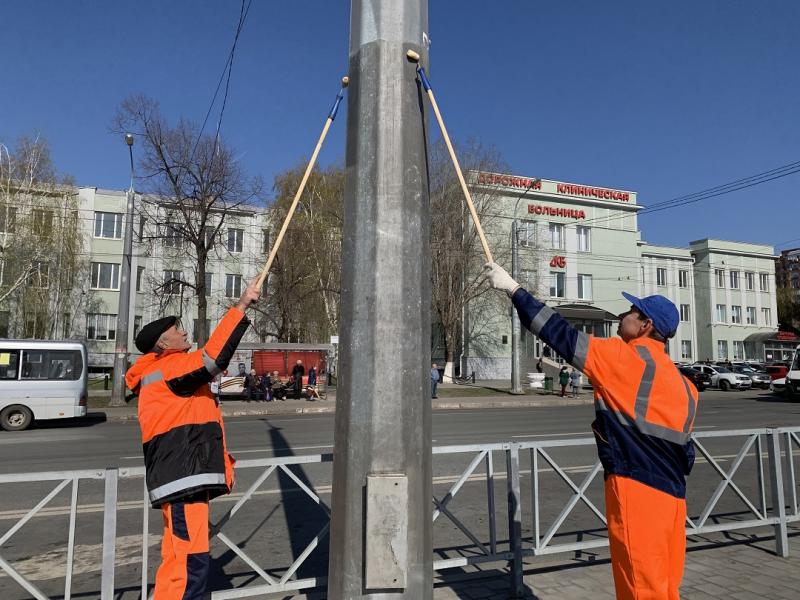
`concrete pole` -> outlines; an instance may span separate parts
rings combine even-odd
[[[113,373],[113,386],[110,406],[125,406],[125,385],[124,378],[128,363],[128,339],[132,267],[132,251],[134,200],[133,177],[134,173],[132,149],[134,138],[132,134],[126,134],[125,139],[129,149],[130,165],[130,184],[126,194],[127,203],[124,227],[123,258],[120,271],[120,285]]]
[[[520,379],[520,369],[519,342],[521,326],[516,309],[511,307],[511,320],[512,328],[511,332],[512,340],[511,350],[512,354],[511,369],[511,394],[523,394],[524,390],[521,388]],[[518,250],[518,222],[515,217],[512,222],[512,277],[515,281],[519,281]]]
[[[427,168],[425,102],[416,80],[415,65],[406,60],[406,51],[413,48],[427,66],[427,0],[352,0],[351,20],[343,252],[340,350],[337,395],[328,596],[331,600],[372,599],[430,600],[432,596],[432,512],[431,493],[429,184]]]

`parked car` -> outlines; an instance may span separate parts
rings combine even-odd
[[[770,384],[770,391],[778,395],[785,395],[786,386],[786,382],[785,378],[779,378],[777,379],[773,379]]]
[[[772,380],[785,378],[789,370],[788,366],[781,364],[773,364],[765,366],[765,372],[769,375]]]
[[[695,364],[692,367],[710,376],[712,385],[723,391],[731,389],[749,389],[752,385],[752,381],[748,376],[732,372],[725,367],[713,365],[701,364]]]
[[[711,386],[712,384],[710,375],[706,374],[695,368],[687,366],[681,365],[677,369],[692,382],[698,391],[702,391]]]
[[[753,387],[759,387],[764,389],[768,389],[772,378],[763,371],[758,371],[747,366],[734,366],[732,370],[733,372],[750,377]]]

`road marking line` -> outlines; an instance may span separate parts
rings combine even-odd
[[[228,451],[234,456],[241,454],[252,453],[257,453],[300,450],[333,448],[335,446],[331,445],[294,446],[290,446],[278,448],[249,449],[235,450]],[[135,456],[123,456],[119,459],[128,460],[140,460],[144,457],[141,455],[137,455]]]
[[[565,436],[573,436],[578,435],[587,436],[589,432],[585,431],[579,432],[556,433],[540,434],[535,434],[515,435],[509,436],[512,438],[538,438],[542,437]]]

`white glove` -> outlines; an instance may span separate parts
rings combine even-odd
[[[521,286],[509,275],[507,271],[494,262],[489,262],[484,265],[484,276],[488,281],[492,288],[505,291],[510,298],[517,289]]]

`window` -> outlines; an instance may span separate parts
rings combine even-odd
[[[715,269],[715,273],[716,287],[725,288],[725,277],[724,270],[720,269]]]
[[[62,337],[66,339],[70,337],[71,331],[71,317],[70,313],[62,313]]]
[[[517,231],[517,240],[519,245],[523,247],[535,247],[535,222],[529,221],[521,221]]]
[[[164,270],[164,282],[163,289],[165,294],[174,295],[178,295],[181,293],[182,285],[182,272],[178,270]]]
[[[30,285],[35,288],[39,288],[44,289],[49,287],[49,264],[42,261],[34,261],[32,269],[29,279]]]
[[[679,270],[678,273],[679,287],[684,288],[688,288],[688,270]]]
[[[142,241],[144,237],[145,229],[147,221],[146,217],[142,215],[141,215],[139,219],[138,238],[139,241]]]
[[[33,219],[33,234],[40,236],[47,236],[52,232],[53,224],[53,212],[49,210],[35,209],[32,211]]]
[[[94,289],[119,290],[120,265],[115,263],[105,263],[93,262],[91,265],[91,280],[90,287]],[[137,291],[138,289],[138,279],[137,281]]]
[[[87,315],[87,339],[91,340],[102,341],[115,340],[116,336],[117,314],[107,314],[91,313]]]
[[[10,311],[2,311],[0,314],[0,338],[10,338],[9,331]]]
[[[122,235],[122,220],[123,216],[121,213],[95,212],[95,222],[94,237],[99,238],[121,239]]]
[[[578,274],[578,299],[591,300],[592,298],[592,275],[584,274]]]
[[[731,323],[736,324],[742,324],[742,311],[741,306],[733,305],[731,307]]]
[[[749,325],[756,325],[756,308],[749,305],[746,309],[746,323]]]
[[[534,290],[536,287],[536,271],[523,269],[520,273],[521,275],[519,283],[527,290]]]
[[[745,358],[744,349],[744,341],[733,341],[733,360],[742,360]]]
[[[0,206],[0,233],[14,233],[16,228],[16,222],[17,208],[9,206]]]
[[[578,252],[591,252],[591,228],[584,226],[577,226]]]
[[[262,230],[262,251],[265,255],[269,253],[271,249],[270,242],[270,234],[269,230],[264,229],[266,230]]]
[[[18,378],[19,356],[19,350],[0,349],[0,380],[15,380]]]
[[[667,285],[667,272],[666,268],[657,268],[656,273],[657,285],[662,287]]]
[[[728,357],[728,342],[725,340],[717,340],[717,348],[718,360],[726,360]]]
[[[206,273],[205,276],[204,286],[205,288],[205,296],[209,298],[212,294],[212,286],[213,278],[211,273]]]
[[[691,320],[690,311],[690,304],[680,304],[680,320],[683,322],[688,322]]]
[[[746,289],[751,291],[755,289],[755,274],[752,272],[745,272],[745,283]]]
[[[727,315],[726,306],[722,304],[716,304],[716,321],[723,323],[727,322]]]
[[[565,273],[561,272],[551,272],[550,295],[552,297],[557,297],[561,298],[565,297]]]
[[[730,288],[733,289],[739,289],[739,272],[737,271],[730,271],[729,275],[730,277]]]
[[[44,380],[77,380],[81,377],[83,369],[81,352],[77,350],[23,350],[22,368],[21,379]]]
[[[227,247],[228,251],[237,253],[242,252],[243,240],[243,235],[244,231],[241,229],[237,229],[229,228],[228,231],[227,243]]]
[[[550,247],[553,249],[564,249],[564,225],[557,223],[550,223],[549,225]]]
[[[692,345],[690,340],[681,340],[681,360],[692,360]]]
[[[136,291],[138,292],[142,291],[143,278],[145,271],[145,267],[141,266],[137,266],[136,287]]]
[[[204,233],[205,247],[208,249],[213,248],[215,240],[215,232],[216,226],[204,226]]]
[[[762,319],[762,325],[765,326],[771,326],[772,322],[771,321],[771,312],[769,308],[763,308],[761,309]]]
[[[183,238],[180,226],[174,223],[168,223],[163,226],[163,242],[165,247],[174,248],[181,248],[182,246]]]
[[[142,316],[140,315],[136,315],[135,317],[134,315],[133,330],[133,337],[135,338],[138,334],[142,327]]]
[[[48,313],[40,312],[26,315],[23,326],[23,338],[40,339],[45,339],[47,336],[47,332],[49,324],[49,317]]]
[[[242,276],[237,274],[226,274],[226,281],[225,296],[229,298],[237,298],[241,296],[242,290]]]
[[[760,291],[769,292],[769,275],[766,273],[759,273],[760,287]]]

